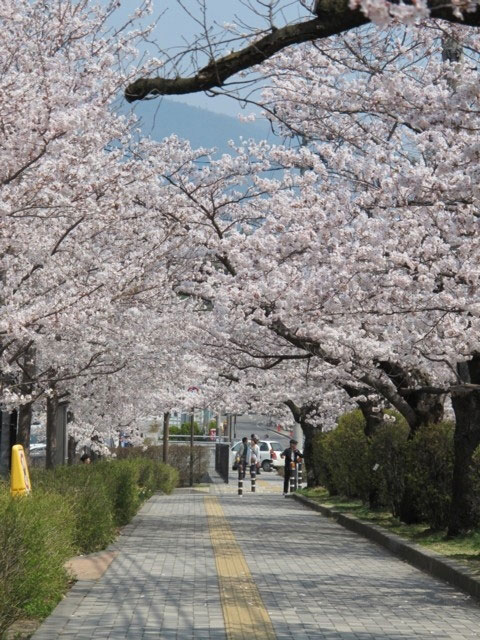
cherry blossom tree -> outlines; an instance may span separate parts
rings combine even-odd
[[[264,102],[273,121],[308,142],[301,149],[245,145],[237,156],[235,182],[247,175],[254,186],[232,197],[220,164],[174,183],[192,201],[191,225],[202,229],[200,241],[208,253],[197,254],[196,273],[187,288],[204,300],[215,298],[214,311],[217,335],[224,325],[224,335],[216,338],[225,350],[230,342],[229,365],[269,370],[288,360],[319,359],[336,370],[338,385],[356,390],[367,384],[404,414],[412,428],[442,416],[441,396],[451,393],[457,416],[457,460],[455,485],[468,489],[468,461],[478,441],[472,430],[475,413],[470,405],[476,396],[475,376],[462,366],[457,376],[457,362],[467,357],[472,370],[478,349],[476,308],[478,249],[470,239],[477,224],[475,142],[475,121],[478,79],[476,68],[442,56],[444,31],[431,25],[425,30],[356,33],[273,61],[264,70],[273,82]],[[467,30],[455,34],[475,59],[477,43]],[[264,177],[274,166],[284,169],[281,178]],[[467,502],[456,494],[455,504],[468,515]],[[241,161],[251,169],[239,171]],[[276,336],[271,345],[266,335]],[[215,268],[207,267],[207,256]]]
[[[178,193],[174,193],[165,177],[169,170],[177,171],[186,158],[182,145],[174,139],[161,144],[139,138],[134,121],[118,114],[114,106],[119,90],[129,77],[125,70],[136,53],[135,45],[147,36],[151,27],[135,27],[135,22],[151,10],[147,2],[124,28],[112,30],[110,21],[116,2],[100,7],[86,1],[72,2],[67,0],[50,5],[40,2],[4,3],[2,19],[2,73],[4,98],[0,118],[3,133],[1,152],[2,223],[0,230],[2,290],[0,312],[0,362],[2,399],[7,407],[20,407],[19,440],[28,448],[32,404],[47,399],[48,431],[52,434],[58,400],[79,398],[86,383],[90,391],[102,387],[101,378],[115,378],[117,388],[124,371],[123,391],[116,397],[126,399],[129,380],[140,366],[158,375],[161,359],[152,356],[147,366],[144,353],[152,349],[152,328],[160,332],[172,327],[172,318],[185,311],[189,301],[181,303],[169,284],[170,257],[183,250],[185,235],[177,232]],[[89,415],[82,423],[100,425]],[[179,341],[170,336],[171,352]],[[151,60],[144,68],[145,72],[158,63]],[[139,396],[144,398],[149,394],[143,388]],[[76,420],[83,421],[77,407]]]
[[[198,386],[197,406],[221,406],[233,413],[253,409],[292,417],[304,429],[308,457],[315,430],[332,426],[341,409],[356,403],[364,413],[369,435],[381,420],[385,406],[394,406],[406,419],[412,431],[443,416],[443,399],[450,395],[457,420],[451,533],[471,525],[469,463],[480,440],[478,246],[474,241],[478,220],[478,45],[474,30],[431,21],[407,28],[398,24],[430,17],[476,25],[477,3],[420,3],[405,5],[374,0],[352,4],[318,2],[308,43],[286,53],[284,45],[262,50],[262,37],[271,42],[293,31],[276,27],[273,12],[266,33],[256,35],[245,53],[258,48],[264,81],[261,103],[274,128],[285,137],[285,145],[241,141],[217,161],[174,137],[157,144],[134,133],[133,123],[112,108],[119,88],[135,77],[148,75],[161,64],[154,59],[140,71],[127,65],[144,30],[108,32],[110,10],[64,0],[50,9],[40,2],[22,2],[5,22],[4,77],[9,99],[0,115],[4,131],[1,216],[8,222],[0,228],[2,289],[0,329],[3,401],[23,409],[27,442],[30,404],[46,401],[50,424],[59,400],[68,399],[74,415],[73,435],[81,443],[133,426],[140,411],[160,413],[192,400],[187,389]],[[216,86],[226,81],[219,63],[213,62],[190,82],[179,79],[144,85],[143,97],[153,91],[207,89],[207,71],[215,75]],[[239,70],[234,53],[227,59],[230,75]],[[384,26],[353,30],[371,19]],[[213,59],[222,48],[221,40],[210,45]],[[55,37],[45,37],[52,24]]]

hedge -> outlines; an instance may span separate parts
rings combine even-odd
[[[353,498],[359,498],[375,506],[389,509],[393,516],[400,517],[405,506],[405,501],[409,501],[413,512],[434,530],[442,529],[447,526],[449,514],[453,465],[453,441],[454,425],[449,422],[423,426],[410,439],[408,426],[403,418],[395,412],[388,413],[395,418],[394,422],[385,421],[370,438],[364,434],[365,421],[360,411],[356,410],[342,416],[334,430],[316,435],[313,445],[313,462],[316,476],[331,495],[339,494]],[[472,469],[472,481],[480,488],[480,450],[475,457]],[[474,508],[480,521],[480,501]]]
[[[453,470],[454,452],[453,448],[454,426],[450,421],[438,424],[425,426],[418,431],[409,443],[406,471],[406,481],[415,502],[414,506],[424,520],[434,529],[444,529],[448,523],[451,499],[451,489]]]
[[[185,444],[170,444],[168,451],[168,461],[170,466],[177,470],[178,474],[178,486],[188,486],[190,477],[190,446]],[[145,448],[139,447],[131,447],[119,448],[114,451],[118,459],[124,459],[147,458],[155,461],[159,461],[163,459],[163,446],[149,446]],[[194,445],[193,450],[193,480],[195,484],[204,481],[208,473],[210,450],[207,446]]]
[[[33,491],[31,496],[12,498],[5,483],[0,481],[0,637],[15,620],[21,617],[46,617],[62,597],[70,579],[64,567],[65,561],[76,554],[93,552],[103,548],[114,539],[119,527],[129,522],[142,502],[158,490],[169,494],[178,483],[178,472],[170,466],[151,459],[138,458],[130,460],[104,461],[88,465],[62,466],[50,471],[31,469]]]

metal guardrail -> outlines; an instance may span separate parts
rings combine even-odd
[[[197,435],[195,435],[193,439],[195,444],[206,444],[213,445],[217,443],[229,443],[228,437],[224,436]],[[190,443],[191,436],[183,434],[181,435],[169,435],[169,443]]]

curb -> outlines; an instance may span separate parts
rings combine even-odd
[[[480,580],[467,568],[457,562],[432,551],[422,548],[418,545],[407,542],[396,534],[388,533],[378,525],[366,523],[352,515],[346,515],[335,509],[324,506],[304,496],[297,494],[292,494],[293,498],[308,507],[332,519],[345,528],[379,544],[398,557],[406,561],[415,567],[436,577],[454,586],[480,601]]]

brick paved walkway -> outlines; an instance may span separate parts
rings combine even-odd
[[[292,500],[285,500],[278,492],[278,482],[268,482],[266,477],[262,493],[235,496],[232,488],[216,484],[199,491],[180,490],[169,496],[155,496],[145,505],[114,546],[118,554],[101,579],[78,582],[52,615],[33,636],[33,640],[157,640],[238,640],[242,638],[289,640],[463,640],[480,637],[480,606],[462,593],[398,560],[381,548],[355,535]],[[254,635],[244,635],[237,620],[250,620],[248,608],[255,608],[264,630]]]

